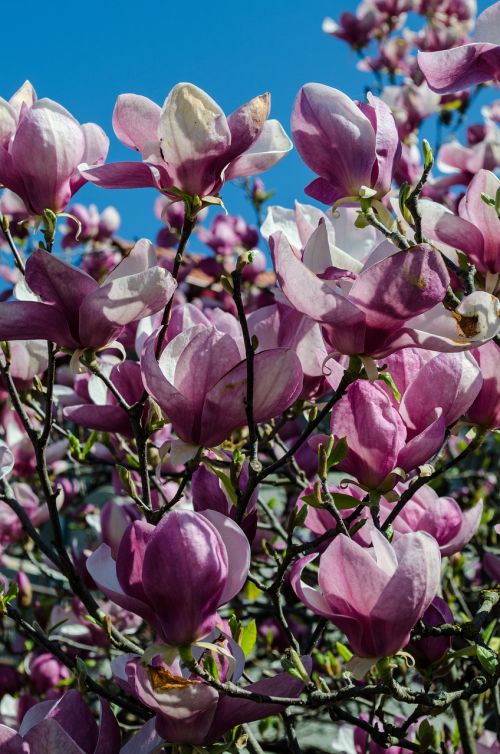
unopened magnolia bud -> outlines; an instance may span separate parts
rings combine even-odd
[[[318,447],[318,475],[321,480],[326,480],[328,471],[328,455],[324,446],[321,443]]]
[[[161,458],[158,449],[154,446],[149,445],[147,448],[147,460],[149,465],[153,467],[157,467],[161,462]]]
[[[132,478],[130,471],[121,465],[117,465],[118,473],[123,486],[124,491],[134,500],[138,499],[138,495],[137,490],[135,483]]]
[[[429,142],[424,138],[422,141],[422,147],[424,159],[424,167],[427,172],[431,169],[434,163],[434,158],[433,151]]]
[[[162,412],[158,404],[151,398],[150,399],[147,420],[147,425],[152,433],[164,426],[165,422]]]
[[[30,606],[32,601],[33,592],[31,583],[28,577],[23,571],[19,571],[16,577],[16,581],[18,589],[17,599],[18,603],[22,608],[26,608]]]
[[[232,296],[234,292],[234,290],[232,282],[229,277],[225,275],[221,275],[220,280],[220,282],[223,288],[228,294]]]

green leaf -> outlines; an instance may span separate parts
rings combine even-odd
[[[499,659],[496,653],[492,650],[486,647],[478,646],[476,648],[476,654],[479,661],[483,668],[490,674],[495,673],[499,663]]]
[[[233,612],[230,616],[228,621],[232,637],[236,641],[238,641],[241,629],[241,623]]]
[[[336,648],[338,653],[342,658],[345,662],[349,662],[352,658],[353,657],[353,653],[348,649],[348,647],[343,644],[339,642],[336,642]]]
[[[309,506],[313,507],[314,508],[320,508],[324,507],[323,502],[319,499],[318,499],[316,495],[312,494],[308,494],[301,497],[302,500]]]
[[[260,589],[252,582],[248,580],[245,590],[247,598],[250,602],[256,601],[262,593]]]
[[[245,656],[248,657],[251,653],[255,645],[257,637],[257,631],[256,622],[254,618],[242,629],[238,642]]]
[[[341,462],[346,456],[348,452],[348,446],[346,436],[338,440],[333,447],[328,457],[327,466],[329,470],[334,466]]]
[[[217,664],[213,656],[209,653],[205,653],[203,659],[203,665],[205,670],[209,673],[211,677],[218,681],[219,678],[219,673]]]
[[[340,510],[345,510],[350,509],[356,506],[360,503],[359,499],[353,497],[349,495],[341,493],[331,493],[331,495],[337,508]]]
[[[68,431],[68,436],[67,436],[70,454],[70,455],[74,456],[76,460],[80,460],[81,456],[81,448],[79,439],[75,435]]]
[[[421,747],[424,753],[429,747],[438,748],[439,746],[439,737],[437,732],[427,718],[420,723],[417,733],[417,740]]]
[[[305,668],[300,657],[296,651],[292,649],[289,650],[289,655],[281,658],[281,664],[284,670],[291,675],[299,679],[305,684],[309,683],[310,679],[306,669]]]
[[[307,506],[302,506],[299,510],[295,509],[296,513],[294,521],[294,528],[304,526],[305,520],[307,516]]]
[[[496,619],[493,619],[488,625],[485,629],[482,635],[483,641],[486,644],[488,644],[493,634],[497,621]]]
[[[389,372],[383,371],[385,372],[379,372],[378,378],[386,384],[389,388],[398,402],[401,400],[401,395],[397,388],[395,383],[392,377]]]
[[[495,199],[494,199],[488,195],[482,192],[481,192],[480,196],[483,201],[484,202],[488,205],[493,207],[497,206],[496,205]]]
[[[219,479],[222,483],[232,503],[236,506],[237,500],[237,495],[235,490],[229,477],[221,470],[209,463],[206,463],[206,465]]]
[[[84,461],[87,457],[95,442],[97,438],[97,431],[92,431],[83,448],[80,456],[80,460]]]

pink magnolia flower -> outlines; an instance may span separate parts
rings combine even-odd
[[[442,637],[429,637],[414,641],[409,645],[409,649],[416,659],[419,666],[425,666],[432,663],[438,662],[451,647],[452,643],[452,637],[440,636]],[[436,596],[424,613],[422,617],[423,623],[427,626],[439,626],[445,623],[454,623],[454,617],[452,612],[446,602],[441,598]]]
[[[99,726],[78,692],[70,689],[57,702],[47,701],[36,704],[29,709],[24,716],[18,732],[4,725],[0,725],[0,750],[10,754],[120,754],[120,734],[119,727],[108,703],[101,699],[101,714]]]
[[[488,551],[484,553],[482,561],[483,568],[486,574],[492,581],[496,583],[500,582],[500,555]]]
[[[486,730],[476,742],[476,746],[478,754],[500,754],[500,743],[495,732],[490,730]]]
[[[295,250],[303,249],[302,260],[313,272],[322,273],[331,266],[338,271],[345,270],[355,273],[359,272],[376,247],[384,240],[382,234],[371,226],[364,228],[357,228],[355,224],[358,214],[354,207],[338,207],[335,211],[329,210],[325,212],[316,207],[295,201],[294,209],[289,209],[278,206],[270,206],[261,229],[262,236],[268,241],[273,234],[281,231]],[[320,231],[319,226],[324,224],[325,228]]]
[[[64,235],[61,241],[62,248],[73,248],[83,243],[90,241],[96,243],[100,243],[110,240],[118,229],[120,225],[121,219],[117,210],[112,206],[108,206],[100,213],[95,205],[91,203],[88,207],[82,204],[74,204],[68,208],[69,219],[69,223],[64,230]],[[79,226],[73,219],[74,217],[80,224]]]
[[[439,449],[444,439],[446,427],[452,425],[469,407],[480,390],[482,380],[480,372],[472,358],[464,354],[438,354],[424,364],[415,378],[408,385],[402,394],[400,404],[380,382],[371,383],[361,379],[350,385],[346,393],[333,409],[331,417],[331,432],[338,439],[345,437],[348,444],[348,452],[337,468],[352,474],[367,489],[393,488],[392,472],[397,468],[409,472],[430,459]]]
[[[12,487],[15,498],[35,527],[42,526],[49,518],[49,512],[46,504],[41,504],[36,494],[28,483],[22,482],[13,482]],[[19,518],[6,502],[0,501],[0,545],[6,545],[23,539],[25,533]],[[62,503],[62,497],[58,503],[59,507]]]
[[[76,394],[72,401],[71,405],[67,405],[70,399],[66,397],[64,401],[65,406],[63,412],[66,418],[86,428],[132,436],[133,432],[129,417],[125,410],[121,408],[116,398],[99,377],[86,375],[78,375],[75,381]],[[101,369],[106,375],[128,404],[132,405],[140,400],[143,390],[140,367],[138,363],[130,360],[112,366],[102,365]]]
[[[172,338],[163,349],[158,361],[155,356],[157,335],[153,334],[145,343],[141,361],[143,379],[146,389],[167,415],[180,439],[193,445],[216,446],[226,439],[231,432],[247,424],[245,408],[247,369],[241,340],[213,326],[199,324],[189,328]],[[288,348],[275,348],[255,354],[254,417],[257,422],[264,421],[280,414],[294,402],[302,389],[302,371],[300,362],[294,351]]]
[[[299,599],[316,614],[328,618],[345,633],[354,652],[361,657],[378,658],[394,654],[408,644],[411,630],[431,603],[438,589],[440,576],[440,555],[438,545],[432,537],[422,532],[403,535],[392,546],[378,530],[372,531],[372,548],[365,548],[344,535],[337,536],[320,557],[318,580],[320,590],[314,589],[301,580],[303,569],[316,555],[309,555],[299,560],[292,569],[291,584]]]
[[[236,725],[281,713],[284,705],[259,703],[223,695],[192,674],[183,670],[178,660],[169,666],[161,664],[145,667],[136,655],[123,655],[111,665],[115,677],[122,687],[156,713],[156,719],[147,724],[149,735],[153,735],[153,725],[157,735],[157,744],[164,740],[170,743],[181,743],[205,746],[215,742],[227,731]],[[283,671],[273,676],[245,686],[248,691],[276,696],[299,697],[305,683]],[[219,672],[221,681],[227,680],[238,681],[243,668],[237,668],[230,676],[224,666]],[[303,657],[302,662],[309,673],[313,665],[310,658]],[[140,750],[132,747],[129,754]],[[137,746],[138,740],[132,739]],[[125,747],[123,754],[129,750]]]
[[[324,85],[311,83],[302,87],[295,101],[292,114],[292,132],[296,146],[302,159],[319,177],[305,188],[305,193],[323,203],[330,204],[347,197],[358,197],[363,187],[372,189],[378,198],[383,196],[390,190],[392,177],[400,155],[400,144],[393,116],[388,106],[380,99],[368,93],[368,104],[356,103],[340,91]]]
[[[184,510],[175,510],[167,513],[157,527],[141,521],[133,522],[122,536],[115,563],[109,545],[103,544],[87,559],[87,569],[102,592],[110,599],[126,609],[139,615],[157,630],[162,640],[172,645],[188,644],[210,633],[217,618],[217,608],[231,600],[242,588],[247,576],[250,559],[250,550],[247,538],[238,525],[229,518],[215,511],[196,513]]]
[[[270,94],[260,95],[243,105],[227,118],[218,104],[202,90],[190,83],[179,83],[171,90],[162,108],[142,95],[124,94],[118,98],[113,115],[113,127],[119,139],[127,146],[141,153],[143,162],[111,163],[100,167],[81,165],[81,173],[85,178],[106,188],[154,187],[178,200],[180,192],[201,197],[216,196],[226,180],[253,175],[268,169],[282,159],[291,148],[291,143],[277,120],[267,120],[270,106]]]
[[[29,212],[21,198],[16,194],[8,189],[4,189],[0,198],[0,213],[9,220],[9,227],[12,234],[15,238],[22,239],[29,235],[28,221],[29,223]]]
[[[235,500],[231,498],[220,478],[204,464],[201,464],[192,476],[191,487],[192,500],[194,511],[201,512],[208,510],[214,510],[235,520],[237,519],[238,509]],[[258,486],[251,496],[245,511],[244,517],[240,524],[251,544],[255,536],[257,524],[257,503],[259,491]],[[245,462],[239,477],[239,487],[241,491],[245,489],[249,479],[248,468],[248,462]]]
[[[332,256],[325,223],[320,223],[302,251],[293,247],[283,232],[272,234],[270,243],[277,280],[290,305],[315,320],[325,324],[329,340],[337,351],[344,354],[362,354],[381,358],[399,349],[411,346],[441,351],[459,351],[494,337],[499,327],[500,301],[485,291],[477,291],[463,298],[455,312],[448,311],[442,303],[450,279],[440,253],[427,244],[416,245],[407,251],[399,251],[387,241],[379,245],[352,282],[352,272],[338,269]]]
[[[174,293],[176,283],[170,273],[158,266],[154,249],[149,241],[141,239],[101,285],[87,274],[41,249],[37,249],[31,256],[26,265],[26,282],[38,300],[9,301],[0,304],[0,339],[6,340],[37,339],[49,340],[69,349],[103,348],[118,337],[126,325],[162,309]]]
[[[427,236],[452,248],[462,251],[476,267],[481,274],[488,276],[489,290],[494,292],[500,271],[500,248],[499,243],[500,221],[494,207],[485,203],[481,197],[482,193],[495,199],[500,183],[495,174],[487,170],[480,170],[470,183],[466,193],[459,205],[457,216],[438,203],[426,201],[422,203],[423,230]]]
[[[423,485],[405,505],[393,523],[395,541],[399,537],[410,532],[423,531],[429,533],[437,541],[442,555],[447,556],[462,551],[465,546],[472,538],[479,528],[483,507],[482,500],[472,508],[462,511],[457,502],[451,497],[440,497],[429,485]],[[393,505],[382,499],[380,508],[382,521],[392,511]],[[403,487],[397,489],[402,491]]]
[[[500,165],[499,127],[492,123],[485,128],[481,130],[479,138],[464,144],[456,140],[449,141],[440,148],[438,155],[438,167],[445,176],[435,180],[426,187],[425,196],[428,192],[431,197],[436,190],[448,188],[458,185],[468,185],[475,177],[480,170],[495,171]],[[469,128],[468,137],[472,134]]]
[[[474,42],[449,49],[432,52],[420,52],[418,56],[418,63],[431,89],[441,94],[460,90],[475,84],[483,83],[489,81],[498,81],[500,76],[500,3],[498,1],[481,13],[476,22]]]
[[[93,123],[80,124],[65,108],[50,99],[37,100],[35,93],[29,82],[25,83],[9,102],[0,98],[0,183],[18,195],[25,204],[29,214],[40,215],[48,208],[56,213],[64,211],[71,198],[87,181],[76,169],[81,162],[103,163],[108,151],[109,140],[100,127]]]
[[[34,376],[42,376],[46,369],[48,362],[47,343],[37,340],[19,340],[10,344],[10,374],[19,390],[30,389]],[[3,376],[0,379],[0,396],[4,393],[2,388],[4,383]],[[4,360],[4,356],[2,352],[0,359]]]
[[[70,670],[49,653],[42,653],[32,658],[29,665],[29,673],[31,682],[37,693],[43,694],[48,691],[55,689],[56,685],[65,679],[70,677]]]
[[[500,359],[500,348],[493,340],[474,350],[471,353],[479,365],[483,379],[481,390],[466,413],[466,420],[479,426],[494,429],[500,428],[500,373],[499,369]]]
[[[338,23],[329,17],[325,18],[322,25],[323,32],[346,42],[355,49],[361,49],[367,45],[371,39],[380,21],[380,15],[371,3],[362,2],[358,7],[354,14],[346,11],[341,14]]]
[[[244,249],[251,250],[255,248],[259,241],[259,236],[256,228],[247,224],[243,217],[232,215],[226,215],[220,214],[215,217],[209,229],[200,226],[197,233],[199,239],[210,247],[214,252],[223,256],[230,256],[238,249]]]
[[[413,82],[399,86],[386,86],[382,93],[382,99],[391,109],[394,116],[400,138],[403,139],[418,129],[424,120],[439,110],[440,96],[430,90],[424,81],[419,87]]]

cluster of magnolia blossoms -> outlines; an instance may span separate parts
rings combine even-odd
[[[28,83],[0,106],[2,225],[11,262],[3,273],[7,289],[0,304],[0,529],[2,641],[10,661],[0,660],[0,754],[152,754],[171,744],[171,752],[259,750],[249,723],[275,716],[293,751],[302,713],[336,721],[336,745],[346,733],[351,751],[430,751],[475,750],[496,751],[488,699],[499,677],[496,626],[499,533],[493,521],[494,473],[473,466],[461,482],[460,463],[500,427],[498,194],[494,128],[471,130],[468,146],[444,145],[439,156],[459,173],[450,181],[432,177],[433,155],[424,142],[422,164],[410,164],[410,141],[422,119],[397,117],[410,87],[428,85],[438,93],[499,77],[500,62],[483,29],[493,30],[500,8],[498,3],[477,20],[475,42],[426,38],[419,76],[404,89],[360,102],[322,83],[303,86],[292,109],[291,134],[300,156],[316,176],[304,191],[324,206],[270,207],[260,231],[271,252],[275,276],[264,275],[259,232],[240,217],[217,215],[206,228],[203,213],[220,200],[224,181],[256,175],[277,163],[293,146],[278,121],[269,120],[269,95],[258,96],[227,117],[215,101],[193,84],[177,84],[161,107],[139,95],[119,96],[113,115],[114,132],[141,160],[105,164],[108,140],[95,124],[80,125],[59,104],[38,99]],[[174,255],[144,239],[132,245],[116,239],[117,211],[69,203],[85,180],[106,188],[154,187],[161,192],[154,211],[164,223],[157,242],[178,249]],[[466,5],[382,1],[329,29],[362,49],[380,20],[389,40],[408,10],[446,15],[472,26]],[[384,696],[405,707],[403,720],[378,704],[367,718],[365,704]],[[433,727],[430,717],[444,708],[457,716],[457,730]],[[211,250],[211,256],[184,255],[192,233]],[[258,215],[268,194],[256,179],[248,191]],[[100,724],[73,685],[101,700]],[[462,701],[481,694],[484,713],[472,720]],[[58,247],[83,250],[80,266],[71,264]],[[44,240],[32,251],[30,224],[42,225]],[[432,79],[446,55],[446,84]],[[56,221],[63,212],[67,222],[59,245]],[[457,476],[443,483],[440,473],[458,467]]]

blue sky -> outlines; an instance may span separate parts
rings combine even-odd
[[[224,0],[215,3],[169,2],[165,0],[111,2],[107,0],[88,0],[71,4],[54,0],[42,7],[32,0],[26,0],[21,6],[11,2],[2,8],[2,81],[0,95],[7,98],[28,77],[40,96],[47,96],[60,102],[81,121],[95,121],[103,127],[112,141],[108,160],[136,159],[136,154],[119,143],[112,130],[111,117],[116,97],[125,91],[142,94],[162,104],[170,88],[179,81],[191,81],[206,90],[229,113],[243,102],[264,91],[272,93],[272,116],[279,119],[288,131],[292,102],[301,85],[309,81],[317,81],[337,87],[354,97],[360,97],[370,77],[356,70],[356,58],[343,43],[321,32],[321,22],[327,14],[337,18],[342,10],[353,10],[357,4],[351,0],[253,0],[247,3]],[[156,194],[151,190],[108,191],[87,186],[78,193],[77,200],[85,203],[94,202],[101,208],[113,203],[122,215],[122,235],[126,237],[154,236],[159,225],[153,214],[152,207]],[[295,197],[304,200],[303,188],[313,176],[293,151],[281,164],[263,176],[267,186],[277,190],[276,203],[291,205]],[[222,193],[230,213],[241,213],[254,220],[240,189],[228,185]],[[489,5],[488,0],[479,0],[480,10]]]

